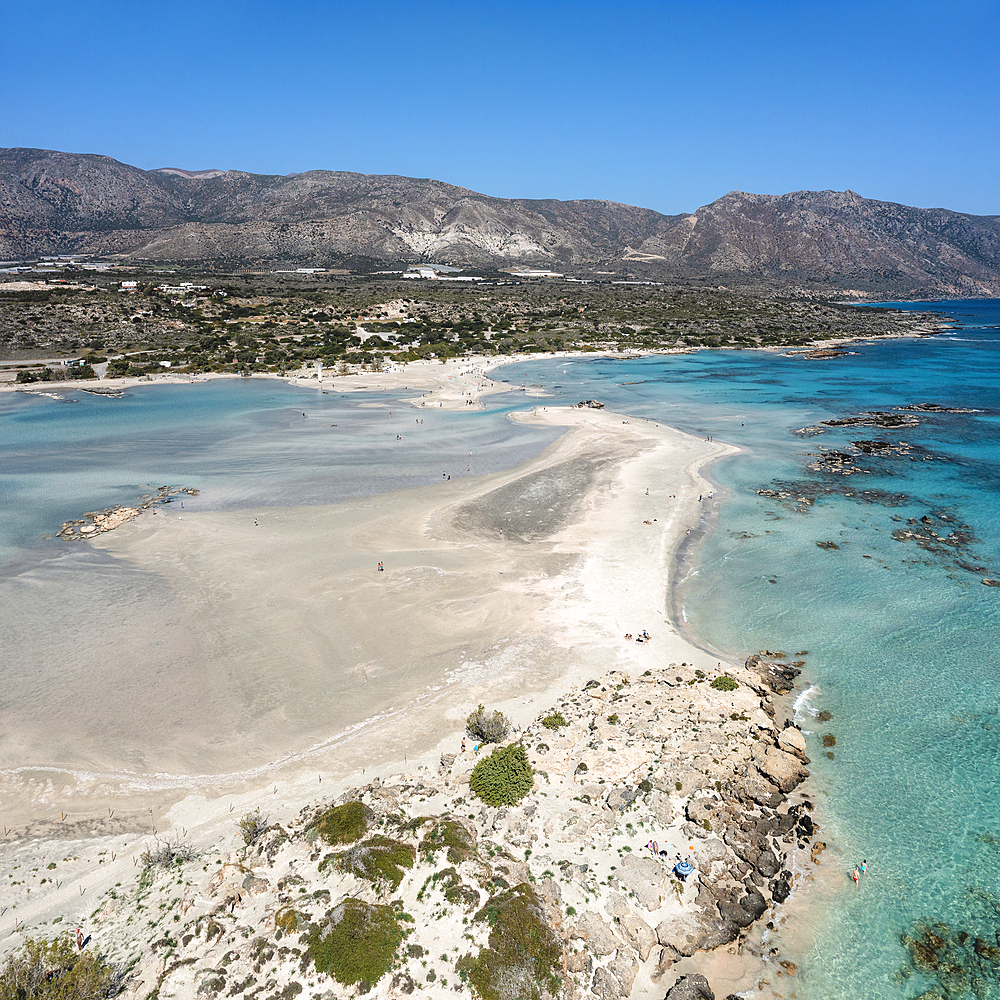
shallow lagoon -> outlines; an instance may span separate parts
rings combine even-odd
[[[799,713],[810,736],[815,789],[831,851],[816,895],[825,920],[800,964],[799,994],[817,998],[911,997],[932,985],[931,978],[898,979],[907,957],[898,937],[915,920],[944,920],[992,940],[1000,921],[993,903],[1000,858],[998,787],[1000,590],[981,585],[982,576],[1000,576],[1000,465],[995,441],[1000,410],[1000,308],[997,303],[942,303],[963,325],[934,339],[859,345],[848,357],[820,362],[759,352],[713,352],[625,361],[594,359],[534,361],[499,370],[499,377],[544,385],[552,403],[598,398],[614,409],[741,445],[745,452],[712,468],[720,490],[705,502],[705,537],[679,564],[676,617],[704,644],[736,658],[761,647],[810,650]],[[151,587],[141,598],[152,613],[170,615],[155,582],[132,580],[81,548],[38,538],[85,510],[133,500],[141,484],[194,486],[204,491],[192,504],[205,509],[326,502],[459,475],[512,466],[545,446],[553,435],[514,426],[504,415],[526,399],[503,396],[476,412],[419,412],[380,393],[341,395],[254,381],[139,388],[120,401],[64,392],[65,400],[0,396],[1,482],[7,515],[0,525],[6,575],[0,586],[33,578],[15,604],[5,598],[3,648],[29,651],[44,630],[46,649],[69,643],[90,614],[69,600],[84,573],[114,595]],[[870,472],[836,478],[807,471],[807,453],[874,438],[921,444],[930,459],[866,461]],[[978,409],[976,414],[930,414],[915,430],[852,429],[799,438],[793,430],[860,411],[921,402]],[[908,521],[934,512],[968,523],[977,539],[960,556],[976,573],[891,535]],[[777,482],[811,488],[817,502],[802,510],[754,492]],[[863,487],[899,495],[893,505],[858,500]],[[863,856],[871,871],[855,889],[847,875]],[[43,697],[46,677],[23,675]],[[995,982],[979,992],[996,996]]]

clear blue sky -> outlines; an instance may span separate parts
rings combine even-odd
[[[320,168],[432,177],[501,197],[609,198],[672,213],[692,210],[734,189],[774,194],[803,189],[853,189],[866,197],[1000,215],[1000,2],[936,2],[667,2],[661,3],[515,2],[211,2],[136,3],[0,0],[0,144],[103,153],[140,167],[231,168],[282,174]]]

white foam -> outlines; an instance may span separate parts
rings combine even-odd
[[[806,719],[815,717],[816,711],[812,704],[813,700],[822,693],[821,688],[817,685],[813,684],[804,689],[796,698],[793,704],[793,720],[798,724]]]

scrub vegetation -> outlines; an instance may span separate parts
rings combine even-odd
[[[71,932],[54,939],[28,938],[20,948],[8,956],[0,974],[0,1000],[95,1000],[116,996],[123,985],[123,973],[107,963],[100,955],[91,950],[78,951]]]
[[[470,789],[486,804],[496,806],[517,804],[531,789],[533,784],[533,772],[524,748],[519,742],[508,746],[497,747],[490,755],[477,763],[470,778]]]
[[[460,976],[471,984],[480,1000],[504,1000],[509,997],[517,997],[523,1000],[537,1000],[546,995],[556,995],[562,985],[558,973],[562,955],[560,945],[552,931],[545,922],[534,890],[526,883],[491,898],[475,916],[474,921],[487,923],[490,928],[488,945],[476,955],[465,955],[457,964]]]
[[[96,363],[109,360],[108,377],[163,373],[165,361],[177,372],[289,372],[320,362],[333,371],[380,368],[388,362],[484,355],[504,356],[561,350],[589,352],[670,349],[797,346],[825,339],[898,335],[930,317],[878,307],[860,309],[816,296],[798,298],[679,286],[520,280],[508,274],[482,272],[483,281],[461,285],[410,281],[365,274],[290,282],[263,276],[212,276],[175,272],[166,286],[161,276],[137,275],[138,289],[123,295],[110,277],[96,277],[88,288],[52,287],[30,291],[6,292],[0,283],[0,358],[47,358],[69,355]],[[41,365],[23,380],[48,380],[62,376],[58,368]],[[182,294],[172,291],[182,279],[192,286]]]
[[[332,808],[321,814],[310,827],[311,832],[332,846],[352,843],[362,838],[367,831],[372,818],[371,810],[360,802],[352,801]]]

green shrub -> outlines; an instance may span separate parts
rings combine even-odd
[[[389,887],[393,892],[397,889],[404,876],[404,868],[412,868],[415,860],[415,851],[413,847],[400,841],[380,835],[376,835],[348,849],[337,858],[337,866],[341,871]],[[322,864],[321,871],[328,865]]]
[[[429,855],[440,849],[447,848],[447,860],[453,864],[462,862],[475,854],[475,834],[468,831],[465,826],[455,820],[445,819],[436,823],[424,837],[419,848],[422,854]]]
[[[608,717],[608,722],[613,725],[617,725],[619,721],[619,717],[617,713],[614,713]]]
[[[347,985],[363,982],[376,984],[388,970],[403,939],[403,931],[396,911],[389,905],[370,904],[354,898],[348,898],[334,908],[325,924],[312,927],[307,936],[307,958],[311,958],[318,972],[329,974],[340,983]]]
[[[466,722],[467,734],[481,744],[485,744],[502,742],[507,736],[510,730],[510,722],[500,711],[488,712],[481,703],[476,710],[468,715]]]
[[[0,1000],[88,1000],[113,996],[119,992],[123,977],[99,955],[91,949],[79,954],[71,931],[53,940],[28,938],[20,948],[8,956],[0,975]]]
[[[470,778],[470,789],[483,801],[493,806],[517,804],[530,790],[533,783],[533,773],[522,745],[518,743],[503,747],[497,747],[490,755],[477,763]]]
[[[488,922],[490,929],[488,946],[480,951],[478,956],[466,955],[455,965],[461,977],[469,981],[480,1000],[504,1000],[515,997],[519,1000],[540,1000],[544,993],[556,995],[562,985],[558,973],[562,958],[559,942],[544,920],[534,890],[527,884],[522,884],[490,899],[473,919]]]
[[[727,692],[736,690],[739,685],[733,678],[725,675],[721,675],[713,680],[710,686],[714,689]]]
[[[569,726],[568,722],[561,713],[557,711],[549,715],[542,720],[542,725],[548,729],[555,730],[559,728]]]
[[[347,844],[358,840],[366,833],[373,814],[362,802],[352,801],[325,811],[310,827],[310,831],[315,833],[330,845]]]
[[[251,846],[262,836],[267,829],[267,818],[257,809],[244,815],[239,822],[242,840],[246,846]]]

